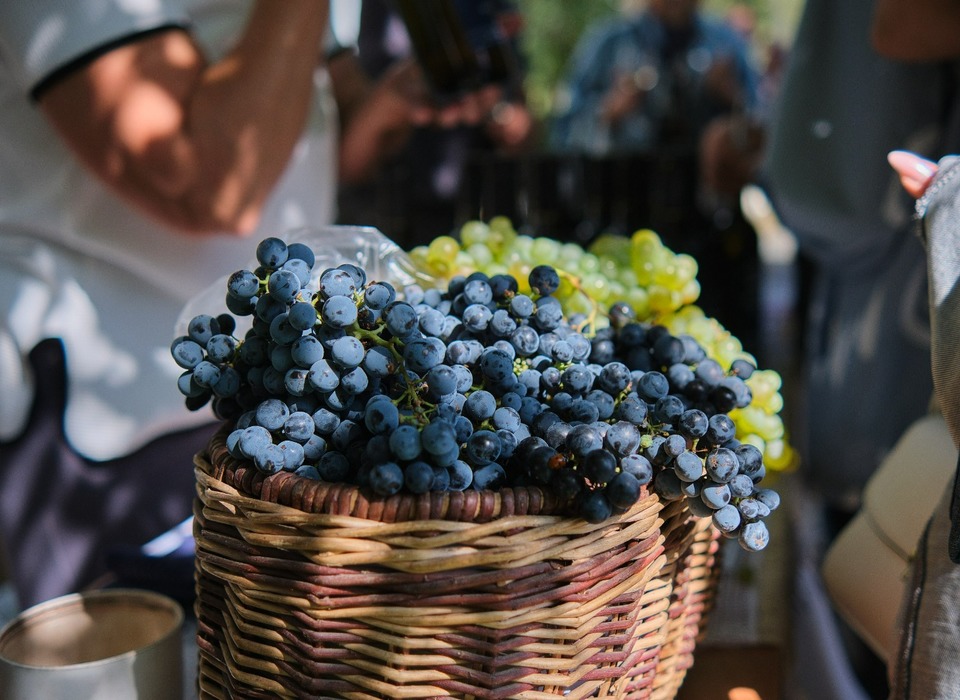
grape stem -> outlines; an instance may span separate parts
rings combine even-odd
[[[589,337],[593,337],[596,333],[596,326],[595,322],[600,312],[600,305],[593,297],[584,290],[581,281],[579,277],[569,272],[558,267],[554,267],[556,271],[561,278],[567,280],[571,285],[575,291],[583,295],[590,304],[591,310],[587,317],[582,323],[575,327],[577,331],[583,333],[585,329],[590,328],[589,332],[583,334]]]

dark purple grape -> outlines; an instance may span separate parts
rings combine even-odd
[[[556,292],[560,284],[560,278],[558,272],[553,267],[545,265],[537,265],[529,272],[528,281],[531,289],[541,296],[547,296]]]

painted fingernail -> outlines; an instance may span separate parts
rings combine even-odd
[[[904,175],[907,175],[914,179],[925,180],[931,178],[936,172],[936,164],[913,153],[908,151],[893,151],[888,154],[888,162],[896,171]]]

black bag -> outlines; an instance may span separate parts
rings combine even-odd
[[[41,341],[28,355],[35,382],[35,395],[25,432],[12,442],[0,443],[0,533],[9,574],[22,607],[86,588],[125,582],[124,573],[131,573],[131,552],[190,517],[195,490],[192,456],[206,445],[215,428],[214,424],[158,438],[130,455],[99,463],[77,455],[64,437],[63,420],[67,397],[67,373],[64,346],[58,338]],[[168,587],[172,580],[153,569],[151,576],[134,582],[140,587]],[[161,591],[181,597],[184,562],[171,562],[179,573],[169,572],[176,582],[174,591]],[[111,571],[111,557],[121,570]]]

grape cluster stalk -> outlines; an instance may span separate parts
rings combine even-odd
[[[570,514],[596,524],[627,510],[651,490],[666,501],[684,501],[696,517],[709,517],[723,534],[753,552],[766,546],[770,535],[763,520],[780,504],[777,491],[760,485],[767,471],[761,448],[738,438],[733,413],[751,408],[756,365],[743,355],[724,366],[691,334],[673,332],[665,325],[641,320],[627,302],[568,313],[560,299],[566,276],[546,263],[530,267],[522,281],[509,272],[454,274],[444,289],[413,284],[398,290],[385,280],[370,280],[362,267],[349,263],[315,272],[315,255],[308,246],[271,237],[257,245],[258,269],[237,271],[227,280],[226,314],[195,316],[171,345],[172,356],[184,370],[177,383],[191,410],[211,404],[215,415],[233,426],[226,440],[229,453],[268,474],[286,470],[306,478],[357,485],[373,497],[535,485],[554,494]],[[236,338],[237,316],[251,317],[250,329]]]

